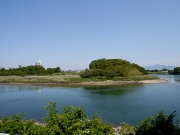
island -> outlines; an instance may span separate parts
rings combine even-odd
[[[49,68],[45,69],[42,65],[33,65],[25,67],[20,66],[17,68],[13,68],[7,69],[1,68],[0,71],[0,83],[7,84],[18,84],[45,85],[49,85],[70,86],[78,86],[99,85],[116,85],[137,84],[144,84],[165,83],[169,81],[162,79],[161,79],[156,76],[148,75],[148,72],[142,67],[137,64],[133,63],[130,63],[129,61],[121,59],[107,59],[103,58],[103,59],[94,60],[89,64],[89,68],[84,69],[80,72],[72,72],[74,71],[65,72],[60,70],[60,67],[53,68]]]

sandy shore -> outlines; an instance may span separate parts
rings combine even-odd
[[[163,83],[167,83],[169,81],[164,79],[160,79],[158,80],[147,80],[139,81],[139,83],[146,84],[150,84]]]
[[[164,79],[159,79],[157,80],[151,80],[135,81],[115,81],[111,80],[103,81],[95,82],[91,81],[87,82],[73,83],[0,83],[1,84],[8,84],[23,85],[44,85],[59,86],[102,86],[115,85],[119,85],[134,84],[151,84],[166,83],[169,81]]]

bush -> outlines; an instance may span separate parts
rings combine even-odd
[[[135,127],[132,126],[124,122],[120,123],[122,126],[119,132],[120,135],[134,135],[135,133]]]
[[[160,112],[155,116],[154,116],[147,118],[139,124],[136,128],[136,135],[180,135],[180,129],[175,125],[173,120],[176,114],[175,115],[175,111],[171,114],[168,116],[164,115],[164,114],[162,111]]]
[[[71,106],[65,107],[63,110],[63,114],[58,114],[58,110],[55,108],[57,103],[52,102],[48,102],[49,105],[46,108],[48,112],[48,116],[45,118],[44,119],[47,125],[47,128],[51,129],[51,133],[58,134],[68,134],[66,135],[75,134],[107,134],[112,133],[112,126],[105,124],[102,120],[98,115],[94,115],[92,118],[88,119],[83,109]]]
[[[93,75],[92,71],[85,69],[87,70],[81,71],[80,76],[83,78],[89,78],[93,77]]]
[[[35,121],[32,120],[28,121],[24,119],[22,119],[23,114],[2,118],[0,122],[0,133],[8,133],[12,135],[20,134],[29,135],[76,135],[84,134],[82,135],[89,134],[109,135],[113,134],[113,130],[111,125],[104,123],[101,118],[97,115],[92,116],[94,117],[88,118],[86,115],[83,109],[81,108],[70,106],[64,108],[62,114],[59,114],[57,109],[56,108],[56,102],[49,102],[48,100],[48,106],[44,107],[47,109],[48,116],[43,119],[45,123],[45,125],[40,124],[40,125],[33,122]]]

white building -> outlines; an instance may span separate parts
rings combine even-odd
[[[35,65],[40,66],[42,65],[40,58],[39,60],[35,62]]]

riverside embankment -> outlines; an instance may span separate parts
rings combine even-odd
[[[107,85],[118,85],[135,84],[152,84],[161,83],[165,83],[169,82],[165,79],[159,79],[158,77],[154,76],[148,76],[130,77],[123,77],[115,78],[111,80],[94,78],[82,78],[77,75],[53,75],[51,76],[27,76],[23,77],[17,76],[0,76],[0,83],[3,84],[15,84],[20,85],[24,84],[29,85],[48,85],[67,86],[91,86],[93,85],[98,86]]]

